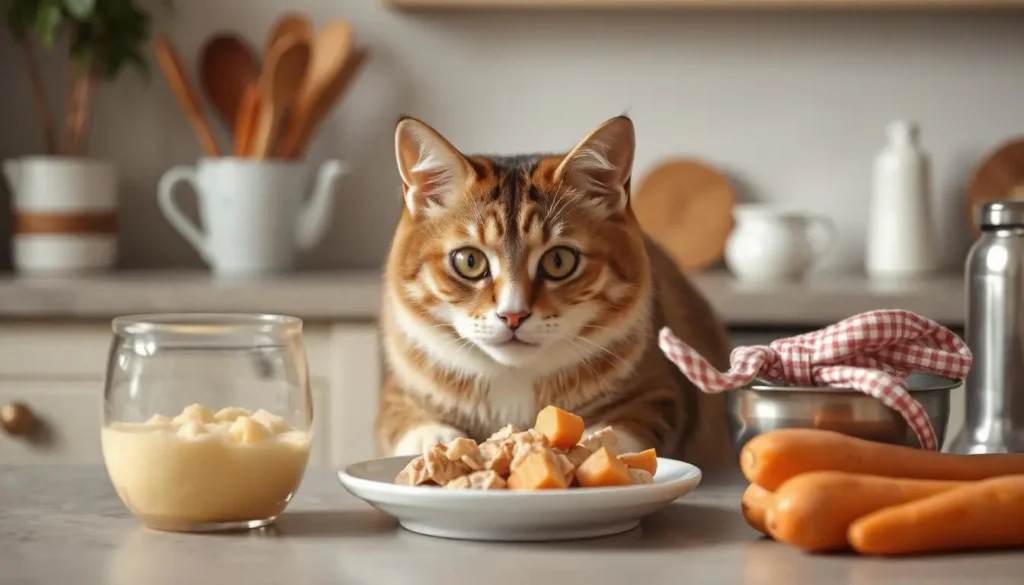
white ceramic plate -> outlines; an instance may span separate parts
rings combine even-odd
[[[660,458],[653,484],[618,487],[521,492],[502,490],[491,491],[449,490],[438,487],[397,485],[393,483],[395,476],[414,457],[407,456],[379,459],[353,464],[338,472],[340,483],[351,493],[380,510],[397,518],[401,526],[415,533],[447,538],[496,541],[550,541],[605,536],[625,532],[637,527],[641,518],[665,506],[694,489],[700,483],[701,471],[696,466],[676,460]]]

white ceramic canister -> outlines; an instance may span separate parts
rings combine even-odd
[[[873,278],[912,277],[928,274],[936,269],[938,259],[930,200],[930,164],[928,155],[920,146],[918,128],[913,122],[898,120],[886,126],[887,143],[875,158],[867,233],[865,266],[867,274]]]
[[[735,225],[728,239],[725,252],[725,263],[737,279],[758,282],[790,281],[800,279],[829,249],[834,239],[835,230],[833,222],[828,217],[778,208],[769,205],[750,204],[736,206],[734,210]]]
[[[107,270],[115,264],[117,257],[117,172],[113,165],[103,161],[81,158],[46,156],[4,160],[3,170],[12,190],[13,231],[12,258],[15,271],[30,275],[63,275],[89,273]]]

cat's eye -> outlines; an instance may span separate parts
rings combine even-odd
[[[569,247],[560,246],[551,249],[544,253],[540,260],[539,271],[541,275],[549,280],[558,281],[567,278],[574,273],[577,268],[579,261],[579,252]]]
[[[484,253],[476,248],[467,247],[454,251],[451,256],[451,264],[453,268],[460,276],[469,280],[478,280],[486,277],[489,273],[489,266],[488,261]]]

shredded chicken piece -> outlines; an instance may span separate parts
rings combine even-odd
[[[397,476],[395,480],[396,484],[413,486],[420,485],[426,482],[430,479],[430,474],[426,469],[425,461],[423,457],[417,457],[409,462]]]
[[[622,453],[618,438],[613,429],[609,426],[594,433],[580,441],[579,445],[588,448],[591,453],[598,450],[603,447],[607,449],[613,455],[621,455]]]
[[[484,468],[480,455],[479,448],[474,440],[467,438],[457,438],[447,444],[445,453],[449,460],[456,462],[470,470],[474,471],[478,471]]]
[[[635,484],[649,484],[653,483],[653,477],[651,473],[644,469],[630,468],[628,471],[634,485]]]
[[[576,445],[567,451],[565,454],[570,463],[575,467],[577,467],[585,461],[592,453],[590,449],[581,445]]]
[[[438,444],[431,448],[426,449],[423,455],[423,459],[425,463],[425,469],[434,483],[442,486],[455,479],[466,474],[468,470],[466,467],[448,458],[445,445]]]
[[[508,474],[514,453],[511,443],[507,444],[496,442],[485,442],[479,446],[479,456],[484,469],[496,472],[500,475],[504,476]]]
[[[493,471],[489,470],[484,471],[479,471],[454,479],[445,486],[445,489],[464,489],[481,490],[506,489],[506,482],[500,475]]]
[[[511,437],[521,432],[514,425],[510,424],[500,429],[489,437],[486,442],[491,442],[502,441]]]

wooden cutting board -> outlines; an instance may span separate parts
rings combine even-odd
[[[700,271],[716,263],[722,258],[727,240],[733,227],[733,207],[735,203],[735,192],[728,178],[718,170],[700,161],[691,159],[673,159],[662,163],[654,168],[641,180],[633,195],[632,207],[644,231],[669,252],[684,271]]]
[[[967,194],[966,219],[975,239],[981,233],[975,222],[975,209],[982,203],[1002,199],[1024,199],[1024,136],[1004,143],[989,154],[976,169],[969,186]]]

